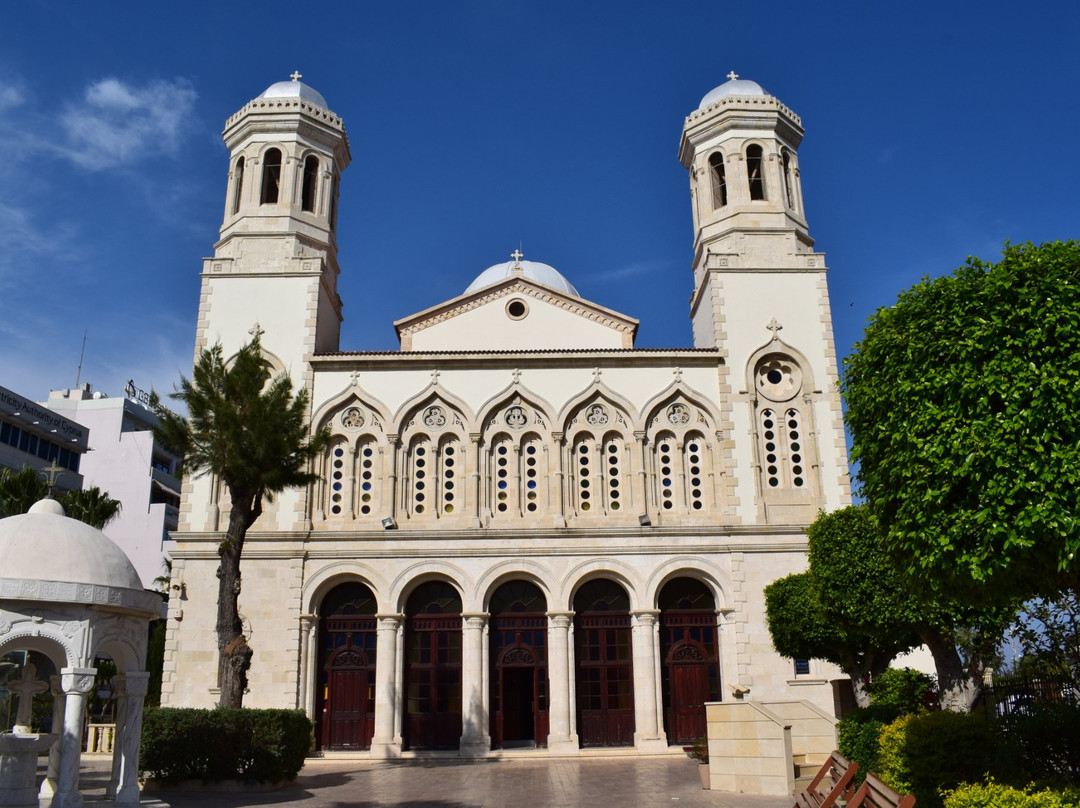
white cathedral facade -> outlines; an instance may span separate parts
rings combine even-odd
[[[755,83],[731,76],[686,117],[679,153],[690,180],[694,231],[692,348],[636,349],[637,320],[582,297],[556,269],[516,254],[479,274],[459,296],[397,321],[400,351],[340,350],[336,208],[340,174],[351,161],[345,126],[318,92],[297,80],[276,83],[226,121],[229,179],[221,237],[203,266],[196,349],[220,342],[229,356],[259,328],[267,360],[311,391],[313,429],[328,426],[333,436],[313,486],[280,494],[247,535],[240,606],[253,655],[246,706],[304,708],[316,723],[316,747],[390,757],[412,750],[452,749],[469,756],[528,746],[563,755],[587,748],[628,746],[651,753],[705,735],[704,701],[805,699],[832,713],[835,667],[816,661],[796,664],[775,654],[764,618],[763,586],[806,565],[804,528],[819,511],[849,504],[850,492],[824,256],[815,251],[804,216],[797,151],[803,132],[799,116]],[[228,501],[216,479],[185,480],[175,548],[162,703],[171,706],[211,706],[217,702],[216,549],[227,523]]]

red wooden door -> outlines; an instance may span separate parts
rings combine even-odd
[[[347,645],[333,655],[326,666],[328,675],[328,690],[323,705],[321,746],[325,749],[369,749],[374,727],[374,665],[370,663],[365,654]]]
[[[710,699],[709,675],[708,664],[700,648],[695,644],[687,643],[673,649],[672,676],[672,724],[674,728],[674,740],[681,742],[706,736],[705,710],[704,703]]]
[[[576,632],[578,677],[577,697],[578,705],[578,730],[582,747],[632,746],[635,726],[633,699],[633,672],[630,645],[630,619],[628,614],[587,615],[579,615]]]

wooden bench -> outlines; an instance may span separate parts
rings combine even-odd
[[[901,795],[883,782],[871,771],[847,804],[847,808],[912,808],[916,802],[916,798],[912,795]]]
[[[849,798],[853,789],[852,780],[859,767],[857,763],[850,762],[837,751],[833,751],[806,789],[795,793],[795,802],[793,808],[831,808],[840,800]]]

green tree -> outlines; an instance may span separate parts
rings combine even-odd
[[[111,498],[107,493],[95,486],[83,489],[75,489],[65,492],[59,496],[58,500],[65,510],[66,515],[84,522],[100,530],[119,515],[122,507],[119,501]]]
[[[40,472],[34,471],[28,465],[17,471],[6,468],[0,469],[0,517],[26,513],[32,505],[49,495],[49,487]],[[77,489],[61,492],[56,498],[63,508],[67,516],[84,522],[101,530],[121,512],[121,504],[96,486],[84,489]]]
[[[882,550],[880,538],[867,508],[861,505],[821,514],[808,528],[810,571],[778,580],[765,589],[767,617],[775,648],[784,656],[800,658],[820,658],[834,662],[851,678],[859,707],[868,705],[867,681],[885,670],[896,656],[920,643],[921,609],[907,596],[895,567]]]
[[[0,468],[0,518],[26,513],[32,505],[48,495],[48,487],[41,475],[28,466],[24,466],[19,471],[8,468]]]
[[[925,280],[900,295],[896,304],[873,314],[863,339],[846,361],[841,382],[861,490],[882,524],[887,549],[906,571],[909,580],[924,591],[947,593],[969,603],[1023,599],[1077,589],[1080,573],[1080,422],[1073,410],[1080,398],[1080,243],[1071,241],[1042,244],[1006,245],[997,265],[971,258],[950,276]]]
[[[241,348],[233,361],[227,364],[220,344],[199,353],[190,380],[182,376],[178,388],[170,397],[187,405],[187,418],[172,412],[153,399],[160,424],[155,430],[160,441],[183,457],[183,469],[195,475],[214,474],[227,490],[231,504],[227,530],[217,549],[220,558],[216,629],[219,655],[221,707],[240,707],[253,652],[244,635],[238,604],[241,587],[240,563],[247,532],[263,512],[263,504],[283,489],[305,485],[316,479],[309,469],[311,460],[324,449],[328,438],[323,432],[312,434],[307,420],[308,392],[302,387],[294,396],[292,382],[285,372],[273,378],[257,337]]]

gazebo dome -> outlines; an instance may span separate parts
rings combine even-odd
[[[472,281],[463,293],[468,294],[496,283],[504,279],[512,276],[516,266],[520,266],[521,274],[526,277],[562,292],[580,297],[578,291],[559,271],[549,265],[539,262],[522,260],[511,261],[494,265],[486,269]]]
[[[739,78],[732,71],[729,75],[729,80],[715,88],[705,95],[699,105],[699,109],[703,109],[714,103],[724,96],[764,96],[769,95],[760,85],[753,81]]]
[[[299,98],[310,102],[320,107],[328,109],[327,101],[319,92],[299,80],[299,73],[296,78],[288,81],[281,81],[273,84],[260,94],[259,98]]]
[[[100,531],[80,521],[67,517],[59,503],[51,499],[44,499],[33,505],[28,513],[0,519],[0,577],[7,579],[47,580],[63,583],[87,584],[142,591],[144,587],[137,572],[125,553]]]

